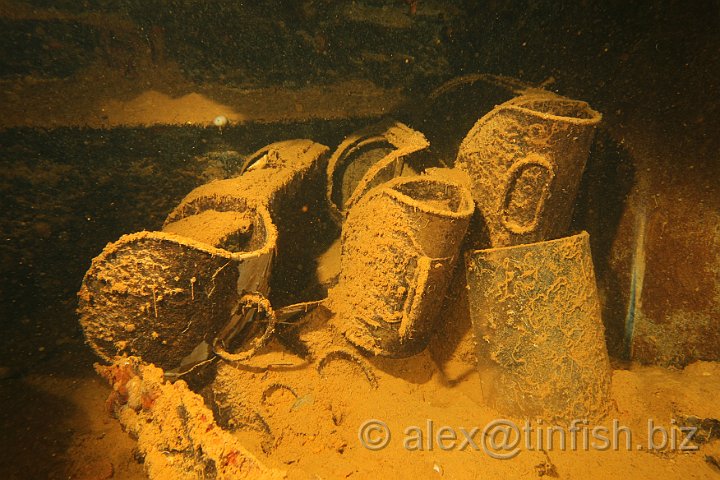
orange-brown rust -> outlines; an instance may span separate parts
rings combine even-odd
[[[556,238],[567,233],[578,188],[596,126],[602,117],[584,102],[567,99],[549,92],[531,91],[503,103],[481,118],[470,131],[460,146],[455,166],[469,174],[472,180],[473,198],[487,227],[489,238],[475,238],[475,247],[516,245]]]
[[[112,383],[114,391],[126,390],[129,394],[123,398],[113,398],[112,406],[123,427],[138,439],[138,449],[145,459],[145,468],[149,477],[154,479],[185,478],[198,472],[211,472],[217,479],[254,479],[273,480],[285,478],[285,473],[265,466],[262,462],[248,451],[228,432],[216,427],[213,414],[204,404],[202,397],[191,391],[183,381],[172,383],[163,380],[163,371],[151,365],[144,364],[136,357],[126,357],[109,366],[95,366],[98,373]]]
[[[427,343],[453,270],[474,206],[467,188],[440,168],[425,176],[398,178],[373,189],[352,208],[343,227],[341,269],[338,286],[330,291],[329,300],[349,341],[373,355],[406,356],[420,352]]]

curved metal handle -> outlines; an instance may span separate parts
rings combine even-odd
[[[268,299],[258,292],[246,294],[242,296],[229,323],[212,342],[212,347],[215,354],[227,361],[232,362],[245,361],[251,357],[268,342],[275,330],[277,323],[277,318]],[[261,336],[254,338],[249,348],[243,351],[231,353],[225,349],[225,343],[230,342],[235,335],[251,322],[257,321],[257,316],[261,314],[268,321]]]
[[[540,223],[541,215],[545,207],[546,200],[550,197],[551,190],[551,186],[555,178],[555,168],[553,164],[544,157],[538,154],[531,154],[521,160],[514,163],[508,171],[505,187],[501,200],[502,201],[501,208],[500,223],[509,231],[517,235],[530,233],[536,230]],[[542,192],[535,208],[535,214],[532,221],[524,225],[512,219],[508,209],[519,178],[525,171],[532,167],[537,167],[546,171],[547,178]]]

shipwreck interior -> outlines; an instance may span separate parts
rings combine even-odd
[[[0,419],[0,477],[97,479],[174,478],[507,478],[720,478],[720,1],[613,2],[381,0],[139,1],[0,0]]]

